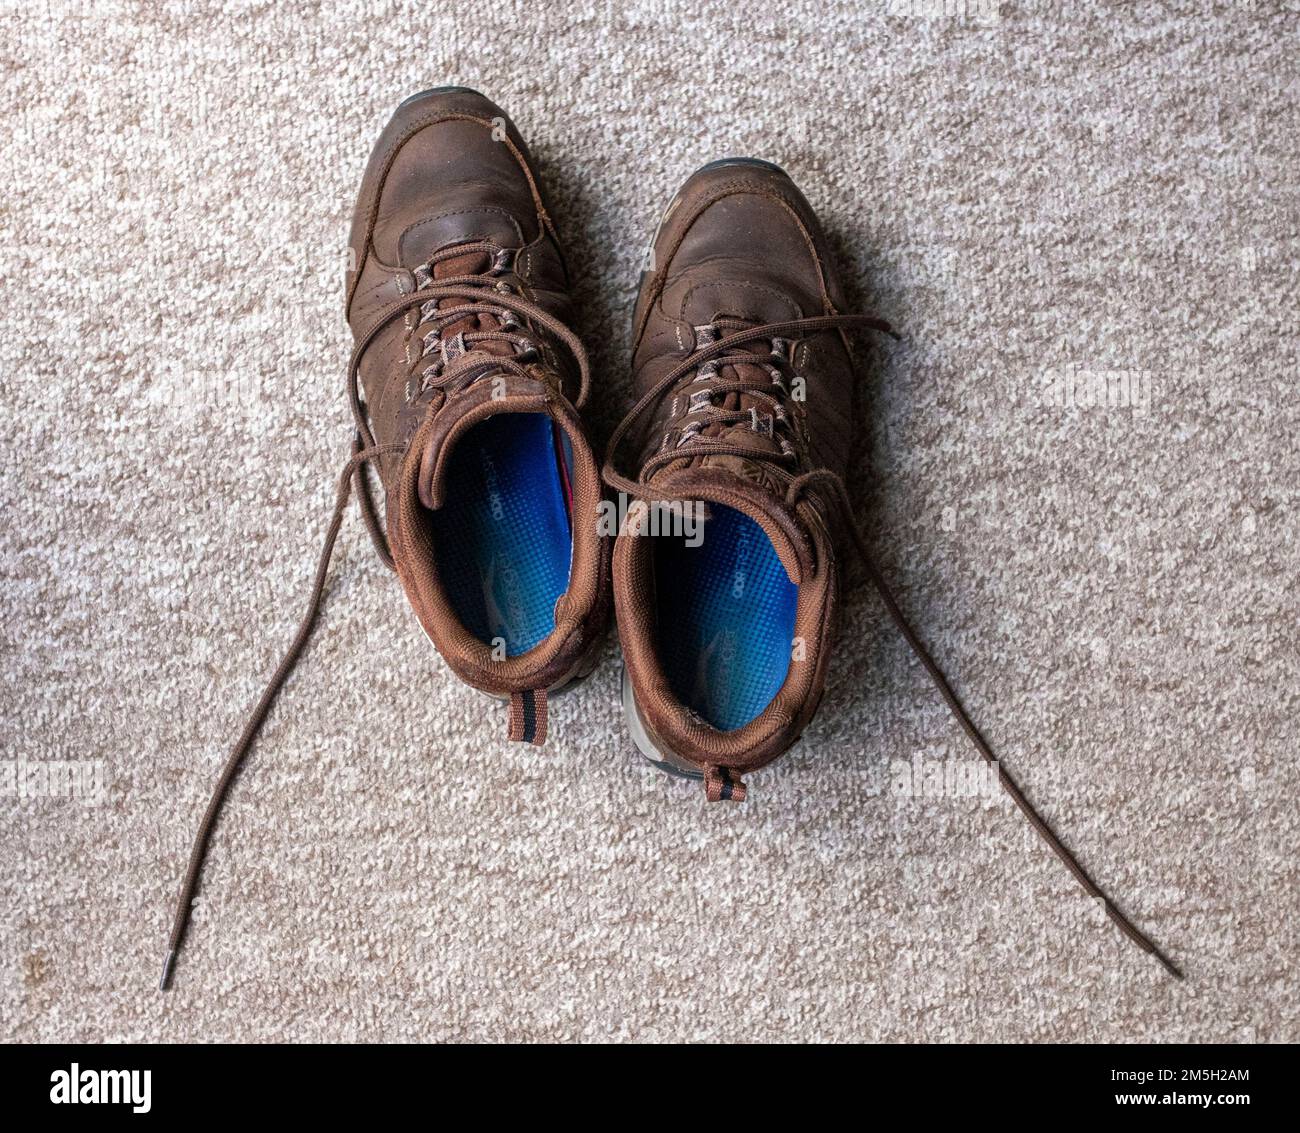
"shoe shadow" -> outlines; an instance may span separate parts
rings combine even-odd
[[[908,653],[850,547],[843,562],[845,584],[839,637],[831,663],[823,702],[800,747],[814,748],[845,733],[844,721],[863,722],[849,730],[862,736],[861,754],[874,773],[886,770],[891,719],[906,707],[892,673]],[[906,380],[912,350],[906,340],[897,343],[880,334],[869,333],[853,337],[852,346],[857,383],[852,448],[846,480],[858,525],[887,577],[894,575],[888,565],[897,558],[906,539],[905,528],[897,526],[898,510],[889,506],[889,476],[879,473],[894,466],[899,438],[890,431],[889,416],[906,419],[914,386]],[[866,226],[847,228],[823,222],[844,287],[848,313],[872,313],[888,320],[900,334],[905,334],[909,312],[905,293],[896,286],[884,257],[872,245]]]
[[[569,275],[574,312],[574,328],[589,353],[592,377],[590,397],[583,414],[590,427],[590,438],[598,459],[603,458],[606,442],[622,413],[630,366],[629,341],[636,269],[626,271],[625,257],[609,254],[591,235],[607,225],[590,178],[584,176],[582,166],[549,146],[539,145],[533,148],[549,210],[556,225]]]

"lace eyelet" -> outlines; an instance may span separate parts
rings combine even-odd
[[[503,248],[496,251],[493,256],[492,264],[489,270],[492,274],[501,274],[513,271],[517,258],[518,249]]]
[[[701,426],[699,423],[694,423],[686,428],[679,437],[674,447],[679,449],[696,438],[700,434]]]
[[[441,343],[441,348],[443,363],[449,364],[466,353],[468,348],[465,339],[465,335],[462,331],[451,339]]]
[[[774,421],[772,415],[760,415],[756,407],[750,407],[750,414],[751,419],[750,426],[753,432],[761,436],[768,437],[774,437]]]

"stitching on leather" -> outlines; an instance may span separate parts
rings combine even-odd
[[[406,237],[419,228],[449,217],[487,212],[499,214],[507,219],[522,245],[524,238],[516,218],[506,210],[497,206],[485,206],[478,208],[468,208],[446,211],[418,221],[410,225],[399,235],[397,243],[399,248]],[[486,234],[475,233],[469,238],[486,239]]]
[[[728,280],[724,281],[698,282],[692,285],[683,297],[682,308],[684,312],[691,298],[697,290],[722,286],[743,288],[764,293],[788,305],[793,311],[792,317],[797,317],[801,312],[799,306],[781,292],[761,284]],[[741,319],[750,317],[763,321],[757,317],[738,312],[727,312]],[[675,317],[681,319],[686,318],[684,314]]]
[[[653,286],[645,317],[634,338],[634,349],[638,348],[656,306],[662,312],[661,298],[667,279],[667,269],[693,225],[709,207],[728,196],[742,194],[765,198],[774,202],[786,211],[797,224],[815,264],[825,313],[832,313],[835,309],[826,285],[826,265],[819,254],[811,232],[798,211],[787,197],[769,189],[756,187],[751,181],[731,180],[722,183],[689,214],[665,257],[665,269]],[[672,317],[663,312],[665,318]]]
[[[470,114],[441,114],[433,111],[428,118],[418,119],[389,144],[380,163],[382,171],[374,188],[366,210],[365,234],[362,247],[358,253],[358,273],[346,297],[345,310],[350,318],[352,304],[361,270],[369,257],[373,246],[373,233],[379,203],[396,153],[418,133],[427,128],[449,121],[467,121],[489,129],[495,129],[493,121]],[[523,153],[507,133],[506,140],[510,152],[525,173],[536,210],[540,229],[544,231],[550,227],[550,220],[542,201],[534,173],[523,157]],[[366,172],[372,166],[368,162]]]

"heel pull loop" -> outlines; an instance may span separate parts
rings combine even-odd
[[[545,689],[512,692],[510,699],[508,737],[510,741],[540,745],[544,743],[547,732],[547,694]]]
[[[724,801],[743,802],[747,795],[747,787],[733,771],[726,767],[711,765],[705,768],[704,782],[706,797],[709,802],[720,802]]]

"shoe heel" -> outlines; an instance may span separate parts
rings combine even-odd
[[[625,666],[622,673],[622,699],[628,727],[634,743],[644,758],[661,770],[675,777],[697,780],[703,780],[703,772],[698,767],[683,760],[670,751],[659,749],[650,738],[638,711],[630,679]]]

